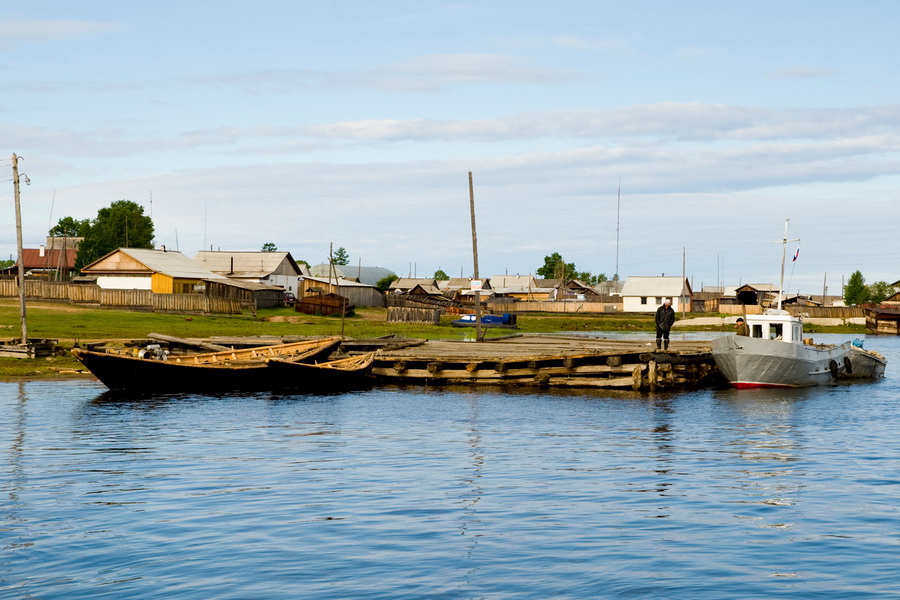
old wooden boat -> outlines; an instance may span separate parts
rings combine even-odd
[[[136,392],[156,392],[258,390],[277,389],[278,383],[267,369],[266,360],[270,358],[290,358],[299,362],[320,360],[331,354],[343,339],[335,336],[291,343],[217,352],[181,355],[170,355],[157,349],[149,350],[145,348],[128,353],[101,352],[78,348],[71,350],[74,356],[111,390],[126,390]]]
[[[851,344],[850,363],[850,367],[846,372],[844,376],[849,379],[877,379],[883,377],[886,368],[887,360],[884,356],[877,352],[864,349],[862,340],[856,340]]]
[[[290,389],[344,389],[364,386],[371,381],[369,377],[376,352],[370,352],[365,354],[324,362],[302,361],[275,357],[267,359],[268,368],[283,388]]]

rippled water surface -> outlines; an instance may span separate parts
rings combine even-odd
[[[384,389],[341,395],[195,395],[116,399],[93,381],[0,383],[0,510],[0,598],[451,598],[900,598],[900,443],[900,339],[868,338],[866,346],[889,356],[888,377],[880,382],[791,391],[706,390],[672,395],[589,393],[519,393],[490,388]]]

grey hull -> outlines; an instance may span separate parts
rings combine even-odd
[[[731,335],[716,339],[712,344],[712,354],[721,373],[730,384],[738,388],[773,387],[801,387],[827,384],[845,371],[845,358],[849,359],[851,346],[849,342],[838,346],[817,346],[773,340]]]

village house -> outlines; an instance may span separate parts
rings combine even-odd
[[[673,309],[677,311],[691,312],[692,308],[691,304],[692,294],[690,285],[687,279],[677,276],[639,277],[628,277],[623,286],[621,294],[624,312],[654,312],[663,304],[666,299],[671,299]]]
[[[367,285],[376,286],[378,282],[387,277],[396,276],[394,272],[388,269],[380,267],[374,267],[343,265],[336,265],[332,266],[326,263],[316,265],[309,268],[309,275],[313,277],[323,278],[334,277],[353,281],[354,280]]]
[[[233,280],[205,269],[200,265],[180,252],[161,249],[146,249],[118,248],[83,268],[82,273],[95,279],[98,287],[109,290],[146,290],[159,294],[203,294],[209,296],[235,299],[252,303],[258,307],[283,305],[283,292],[281,288],[249,281]]]
[[[375,286],[359,282],[351,279],[304,276],[300,282],[298,300],[302,302],[305,298],[328,296],[341,296],[349,300],[350,304],[357,307],[371,306],[384,307],[385,303],[384,294],[378,290]]]
[[[310,275],[307,267],[295,261],[289,252],[233,251],[201,251],[194,256],[193,261],[207,270],[231,279],[279,287],[298,298],[298,278]]]
[[[442,295],[442,291],[435,279],[431,278],[401,278],[392,282],[389,287],[389,293],[401,293],[423,295],[433,295],[437,296]]]
[[[539,284],[537,279],[530,275],[516,275],[512,276],[505,275],[490,277],[491,288],[495,297],[502,298],[508,298],[520,301],[551,301],[557,299],[557,287],[545,287],[543,283]],[[548,280],[539,280],[543,282]]]

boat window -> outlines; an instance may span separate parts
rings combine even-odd
[[[758,338],[763,338],[762,328],[762,324],[753,324],[751,331],[751,337]]]
[[[770,339],[782,339],[782,324],[778,323],[774,323],[770,325],[769,335]]]
[[[641,297],[641,303],[642,305],[646,305],[647,303],[647,297]]]

